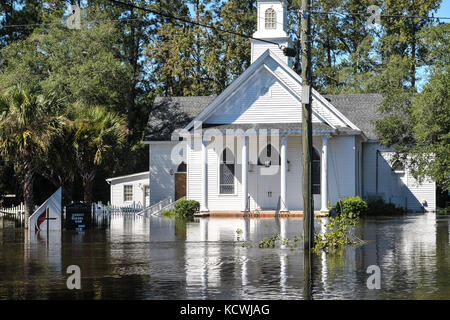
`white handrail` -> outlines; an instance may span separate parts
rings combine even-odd
[[[140,215],[147,216],[151,215],[155,215],[159,213],[164,209],[170,205],[172,204],[172,197],[168,197],[155,204],[144,209],[137,214]]]
[[[181,200],[185,199],[185,197],[178,199],[174,202],[172,201],[172,197],[168,197],[153,205],[146,208],[137,214],[140,215],[147,216],[151,215],[155,216],[159,216],[164,210],[173,209],[175,205],[175,203]]]

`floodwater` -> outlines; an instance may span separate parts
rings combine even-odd
[[[306,299],[450,299],[450,268],[449,217],[428,213],[401,217],[365,218],[354,230],[358,237],[367,241],[364,245],[346,248],[341,254],[327,255],[314,255],[311,262],[311,282],[305,281],[304,256],[301,248],[258,248],[258,241],[279,232],[282,238],[292,239],[302,233],[302,219],[273,218],[269,219],[200,218],[190,222],[156,217],[113,216],[100,227],[82,232],[64,230],[61,237],[51,231],[48,244],[46,234],[35,238],[28,237],[10,221],[0,218],[0,299]],[[81,290],[68,290],[66,283],[69,276],[66,272],[69,265],[78,265],[81,271]],[[371,265],[379,266],[381,273],[381,289],[367,289],[367,268]],[[233,245],[237,239],[236,229],[242,229],[241,239],[257,245],[252,248]],[[323,230],[323,225],[316,220],[316,230]]]

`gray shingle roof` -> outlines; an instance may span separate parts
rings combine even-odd
[[[187,125],[205,108],[212,102],[215,96],[194,96],[190,97],[156,97],[148,121],[144,137],[144,141],[166,141],[171,139],[171,135],[174,130],[183,128]]]
[[[215,96],[195,96],[191,97],[156,97],[148,122],[144,139],[146,141],[163,141],[170,140],[173,131],[184,127],[190,122],[205,108],[214,100]],[[324,95],[324,97],[352,122],[359,128],[360,128],[369,139],[376,139],[374,121],[380,117],[377,109],[383,97],[379,94],[347,94],[345,95]],[[224,129],[232,128],[235,129],[240,128],[245,130],[249,128],[268,129],[274,128],[283,129],[300,129],[302,124],[270,124],[266,125],[262,124],[237,125],[216,125],[215,128]],[[313,130],[323,130],[332,129],[328,125],[313,124]]]
[[[340,95],[325,95],[323,96],[344,115],[360,129],[361,129],[368,139],[376,140],[375,128],[374,121],[381,118],[381,116],[378,112],[378,108],[382,100],[382,94],[342,94]]]

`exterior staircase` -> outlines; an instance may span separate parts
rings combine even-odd
[[[174,202],[173,203],[172,197],[168,197],[155,204],[144,209],[138,213],[137,214],[141,216],[147,217],[154,216],[161,216],[161,213],[165,210],[170,210],[174,208],[175,203],[183,199],[185,199],[185,197],[181,198]]]

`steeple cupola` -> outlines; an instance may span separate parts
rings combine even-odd
[[[257,0],[257,30],[253,35],[253,37],[270,41],[288,47],[289,39],[287,32],[287,0]],[[290,64],[288,59],[279,48],[278,45],[251,39],[251,61],[252,63],[262,54],[269,48],[287,64]]]

